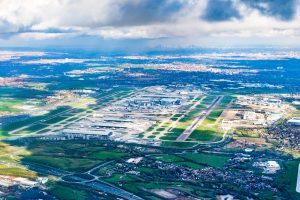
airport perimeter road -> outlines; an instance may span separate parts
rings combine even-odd
[[[217,96],[213,101],[205,110],[201,112],[199,116],[196,117],[196,118],[190,125],[176,140],[177,141],[185,141],[191,134],[203,121],[213,110],[219,103],[222,100],[223,96]]]

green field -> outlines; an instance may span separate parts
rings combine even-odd
[[[128,153],[121,152],[117,149],[113,148],[108,148],[104,147],[97,142],[87,143],[83,141],[59,141],[55,142],[37,142],[32,144],[27,148],[31,155],[24,156],[21,161],[31,162],[57,168],[68,171],[80,172],[85,171],[89,169],[98,164],[100,164],[106,161],[122,158],[128,156]]]
[[[186,128],[185,126],[180,125],[178,126],[173,129],[168,133],[164,136],[160,137],[161,140],[176,140],[178,136],[182,134]]]
[[[21,112],[21,110],[16,108],[16,106],[20,106],[24,105],[24,101],[20,100],[13,99],[9,99],[1,98],[0,101],[0,112]]]
[[[189,140],[193,140],[206,142],[211,141],[218,141],[222,139],[224,132],[223,130],[220,130],[218,126],[219,126],[220,122],[217,122],[218,118],[220,117],[224,110],[231,101],[234,98],[231,96],[224,96],[220,102],[217,106],[204,120],[201,125],[196,128],[192,133],[189,138]],[[206,97],[203,101],[207,101]],[[212,99],[212,96],[209,96],[210,99]]]
[[[50,129],[45,129],[38,131],[37,134],[41,134],[51,131]]]
[[[177,165],[194,169],[200,169],[204,167],[204,166],[199,165],[198,163],[189,161],[190,160],[183,157],[180,156],[182,155],[162,155],[160,156],[156,156],[152,157],[153,159],[162,161],[166,162],[175,163]],[[152,169],[151,171],[153,171]]]
[[[223,167],[226,162],[230,159],[230,157],[225,155],[210,154],[206,154],[202,153],[198,154],[186,153],[188,154],[181,154],[180,157],[184,158],[192,162],[194,162],[198,164],[206,165],[214,167]]]
[[[94,152],[87,157],[101,160],[108,160],[121,158],[129,155],[125,153],[114,152],[110,151],[111,152],[107,151],[96,151],[98,152]]]
[[[28,170],[25,168],[17,166],[13,166],[18,163],[20,158],[24,156],[28,155],[28,152],[24,149],[7,144],[3,143],[0,143],[0,162],[1,160],[0,169],[0,175],[14,176],[16,177],[35,178],[37,177],[35,172]],[[8,163],[12,165],[11,166],[7,165]]]
[[[12,87],[11,87],[0,87],[0,98],[3,99],[3,98],[8,99],[15,99],[23,101],[31,101],[33,100],[44,99],[42,98],[53,94],[51,91],[39,90],[32,89],[28,88]]]
[[[17,177],[31,178],[35,178],[37,177],[36,173],[23,168],[15,167],[9,167],[2,165],[0,165],[0,175],[12,176]]]
[[[87,108],[83,109],[84,108],[73,108],[72,112],[67,113],[61,113],[71,109],[71,106],[62,106],[55,109],[44,115],[31,117],[25,120],[12,123],[2,128],[1,132],[0,130],[1,137],[5,137],[9,136],[7,133],[16,129],[33,124],[42,120],[44,120],[43,123],[53,124],[61,121],[69,117],[63,115],[72,115],[87,111]],[[38,100],[26,99],[24,97],[20,99],[12,98],[1,98],[0,103],[0,112],[7,112],[12,111],[17,112],[20,110],[14,110],[15,106],[24,105],[37,105],[41,102]],[[98,108],[102,107],[103,103],[110,101],[113,98],[105,96],[115,93],[117,91],[123,91],[115,95],[119,97],[117,98],[121,98],[125,95],[130,91],[124,88],[115,88],[107,92],[103,92],[102,95],[103,99],[97,101]],[[43,125],[36,125],[20,131],[15,134],[28,134],[33,131],[37,131],[46,127]],[[19,89],[15,88],[0,88],[0,97],[2,92],[7,92],[11,90],[17,93]],[[90,99],[85,99],[84,101],[80,102],[80,104],[88,101]],[[70,121],[76,120],[76,118],[70,118]],[[38,93],[43,92],[45,91],[38,91]],[[47,119],[51,117],[54,118]],[[54,117],[54,115],[58,115]],[[38,99],[40,98],[35,98]]]
[[[252,132],[242,129],[239,129],[235,131],[235,135],[237,135],[239,137],[246,137],[255,138],[259,138],[260,136],[258,133]]]
[[[198,128],[193,131],[189,138],[190,139],[198,141],[206,141],[204,142],[211,141],[217,141],[222,139],[222,137],[218,132],[217,133],[218,129],[217,127],[211,127],[199,126]]]
[[[48,125],[41,124],[37,124],[33,126],[31,126],[25,130],[31,131],[35,131],[46,128],[47,126]]]
[[[198,144],[195,142],[183,142],[163,141],[161,144],[162,147],[166,147],[181,148],[190,148]]]
[[[283,173],[277,178],[276,182],[283,191],[285,192],[289,199],[294,200],[300,199],[300,194],[296,192],[296,184],[297,180],[298,168],[300,161],[298,158],[297,160],[293,160],[285,162],[284,164],[286,168],[286,171]]]
[[[178,121],[184,123],[189,124],[193,121],[195,117],[199,115],[202,110],[203,109],[195,108],[188,113],[182,118]]]
[[[53,195],[62,200],[84,200],[88,199],[87,192],[83,191],[85,190],[80,190],[65,186],[66,185],[57,184],[56,185],[52,187],[50,191]]]
[[[171,170],[167,170],[163,169],[136,165],[135,171],[139,172],[138,175],[128,174],[123,174],[119,172],[114,173],[110,176],[103,179],[106,181],[123,188],[127,190],[143,197],[148,197],[145,199],[153,199],[150,191],[148,190],[155,189],[160,189],[175,188],[181,191],[199,195],[197,197],[209,197],[207,195],[209,192],[210,198],[213,195],[209,189],[203,188],[196,184],[177,180],[172,176],[175,173]],[[198,153],[185,153],[183,154],[169,154],[153,155],[144,159],[151,159],[174,164],[174,165],[186,167],[192,169],[201,169],[212,166],[215,167],[220,167],[224,166],[226,162],[231,158],[225,155],[221,155]],[[112,165],[106,169],[111,172],[115,170],[114,165]]]
[[[166,155],[152,156],[153,159],[177,164],[183,166],[189,167],[195,169],[197,169],[209,166],[214,167],[223,167],[224,165],[230,158],[229,156],[221,155],[210,154],[196,153],[184,153],[186,154]]]
[[[159,175],[160,171],[161,170],[144,167],[142,167],[137,169],[142,175],[142,179],[141,177],[137,178],[137,177],[132,175],[124,174],[117,173],[109,177],[104,179],[106,181],[115,185],[119,187],[121,187],[128,191],[135,193],[135,194],[145,198],[146,199],[162,199],[160,198],[159,198],[153,194],[145,190],[146,189],[153,189],[174,188],[179,186],[183,189],[193,188],[193,186],[183,182],[174,182],[170,180],[168,181],[164,181],[152,180],[154,174]]]
[[[207,106],[208,105],[214,100],[216,96],[214,95],[208,95],[210,96],[206,96],[202,101],[201,105]]]
[[[31,156],[23,159],[23,161],[31,162],[59,168],[63,170],[78,171],[82,171],[87,170],[99,163],[97,160],[88,159],[80,158],[71,158],[63,156],[62,157],[44,156]]]
[[[44,122],[44,123],[49,124],[53,124],[61,121],[66,119],[68,117],[64,117],[59,116],[55,117]]]
[[[202,124],[205,125],[210,124],[214,124],[216,121],[221,115],[223,111],[223,109],[216,109],[212,111],[206,118],[203,122]]]
[[[162,155],[160,156],[154,156],[153,158],[157,160],[168,162],[178,162],[183,161],[185,160],[175,155]]]
[[[18,113],[22,112],[24,110],[20,107],[23,106],[32,106],[39,107],[39,105],[41,102],[41,101],[34,99],[28,99],[10,98],[0,98],[0,112]]]
[[[121,174],[114,174],[114,175],[110,177],[105,179],[107,181],[113,183],[121,181],[128,182],[133,182],[136,180],[127,175]]]
[[[159,139],[167,141],[175,141],[184,131],[194,120],[203,110],[203,109],[207,107],[207,105],[211,103],[215,97],[216,96],[208,96],[202,100],[201,104],[198,105],[193,109],[186,114],[179,120],[179,124],[174,128],[168,132],[168,133],[163,136],[162,135]],[[178,117],[182,116],[182,114],[177,114],[173,116],[177,119],[178,119]],[[165,143],[162,145],[170,144],[172,143]],[[199,96],[198,100],[202,99]],[[174,147],[177,146],[175,143]],[[192,105],[188,106],[191,107]]]
[[[59,113],[65,111],[69,109],[69,107],[60,107],[56,109],[51,111],[48,113],[42,116],[38,116],[32,117],[23,121],[18,122],[10,124],[10,125],[4,127],[3,130],[3,131],[8,132],[6,131],[11,131],[24,126],[34,123],[40,120],[42,120]]]

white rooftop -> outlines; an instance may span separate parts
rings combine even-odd
[[[62,133],[67,134],[81,134],[94,135],[92,134],[97,135],[108,135],[108,137],[111,133],[111,131],[100,131],[81,129],[64,129],[62,132]]]

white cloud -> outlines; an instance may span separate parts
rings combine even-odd
[[[224,38],[228,37],[247,38],[282,38],[286,37],[286,39],[295,38],[299,41],[300,25],[299,0],[295,0],[297,4],[296,10],[296,14],[292,20],[281,20],[269,13],[265,14],[259,10],[242,3],[243,0],[232,0],[236,10],[241,14],[240,18],[236,16],[227,20],[211,22],[206,20],[201,17],[207,8],[207,0],[198,1],[193,0],[100,0],[6,0],[0,0],[0,36],[7,37],[13,36],[17,38],[26,39],[36,39],[40,40],[60,37],[82,35],[90,35],[108,38],[160,38],[164,37],[173,38],[175,37],[199,39],[208,37],[213,38]],[[259,5],[264,9],[268,9],[267,5]]]
[[[65,34],[61,33],[51,33],[35,32],[27,32],[23,33],[19,33],[18,36],[19,38],[29,40],[31,39],[40,40],[55,38],[60,38],[65,36]]]

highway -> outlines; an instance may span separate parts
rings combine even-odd
[[[213,101],[205,110],[201,112],[199,116],[195,117],[197,118],[190,124],[190,126],[175,140],[181,142],[186,140],[187,139],[188,139],[191,134],[203,121],[214,109],[219,103],[222,100],[223,96],[217,96]]]
[[[29,167],[29,169],[36,171],[43,174],[52,175],[56,176],[60,178],[60,181],[68,183],[75,183],[80,184],[93,190],[98,190],[111,194],[118,196],[125,199],[132,200],[143,200],[143,199],[125,190],[108,183],[102,181],[97,177],[90,180],[77,176],[71,172],[66,171],[40,164],[33,163],[29,162],[24,162],[25,165]],[[103,164],[101,164],[93,168],[86,172],[88,174],[94,170],[97,170],[98,168],[110,163],[111,163],[111,161]],[[67,181],[62,178],[67,176],[72,177],[72,181]]]
[[[121,197],[125,199],[132,200],[143,200],[143,199],[135,195],[120,188],[118,188],[114,186],[107,183],[105,183],[101,181],[94,181],[90,182],[84,184],[87,186],[89,186],[89,187],[94,189],[103,191],[107,193],[113,194],[117,196]]]

